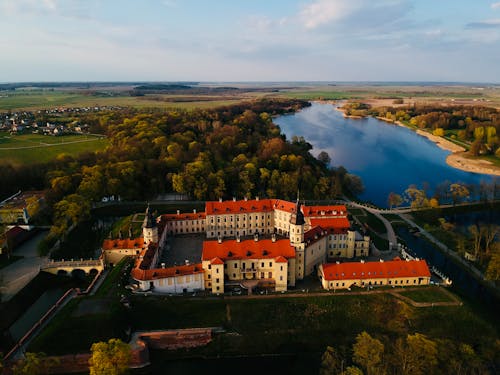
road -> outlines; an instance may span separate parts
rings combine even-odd
[[[389,251],[393,246],[397,246],[397,238],[393,228],[389,221],[379,213],[384,210],[382,210],[373,208],[363,205],[357,203],[349,200],[348,204],[354,207],[365,209],[367,211],[371,213],[381,220],[386,228],[387,238],[390,244],[389,247],[390,247]],[[378,249],[381,250],[383,249]]]
[[[0,289],[1,292],[2,302],[8,301],[16,294],[38,274],[40,269],[40,266],[47,261],[47,257],[39,257],[37,251],[37,244],[46,236],[47,232],[42,232],[23,244],[13,252],[17,255],[25,257],[0,270],[0,279],[2,282]]]

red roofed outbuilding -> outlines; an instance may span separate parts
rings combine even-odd
[[[383,285],[406,286],[429,285],[431,275],[425,260],[403,260],[397,259],[390,261],[368,262],[363,262],[329,263],[321,265],[318,272],[323,288],[329,290],[342,289],[346,289],[353,286],[364,287],[375,285],[381,286]]]

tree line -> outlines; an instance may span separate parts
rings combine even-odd
[[[420,333],[409,334],[404,338],[398,338],[394,340],[379,340],[364,331],[357,335],[351,349],[327,347],[321,359],[320,375],[375,375],[391,374],[414,375],[449,374],[490,374],[488,366],[494,358],[494,351],[500,349],[498,341],[495,348],[491,348],[492,352],[479,355],[471,345],[446,339],[431,339]]]

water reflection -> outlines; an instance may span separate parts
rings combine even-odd
[[[349,172],[360,175],[367,189],[360,198],[371,201],[380,206],[386,206],[387,195],[392,191],[402,194],[410,184],[422,185],[427,182],[432,189],[445,180],[470,184],[477,184],[482,180],[491,181],[491,176],[464,172],[448,166],[445,161],[449,152],[441,149],[427,139],[406,128],[389,124],[373,118],[359,119],[347,119],[330,104],[313,103],[311,107],[295,114],[278,117],[275,121],[290,140],[293,135],[302,136],[314,146],[313,152],[314,156],[323,150],[329,153],[334,166],[344,166]]]

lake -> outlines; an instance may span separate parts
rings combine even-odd
[[[346,118],[330,104],[313,102],[312,106],[296,113],[277,117],[274,121],[290,140],[294,135],[302,136],[314,147],[312,152],[315,156],[322,151],[327,151],[332,160],[331,165],[335,167],[344,166],[348,171],[361,177],[365,186],[365,192],[358,197],[363,200],[370,201],[381,207],[387,207],[387,197],[391,191],[402,195],[411,183],[420,187],[428,183],[431,191],[443,181],[459,182],[467,184],[478,184],[481,180],[492,181],[492,176],[465,172],[448,166],[445,161],[450,152],[441,149],[426,138],[409,129],[384,122],[374,118],[354,119]]]

